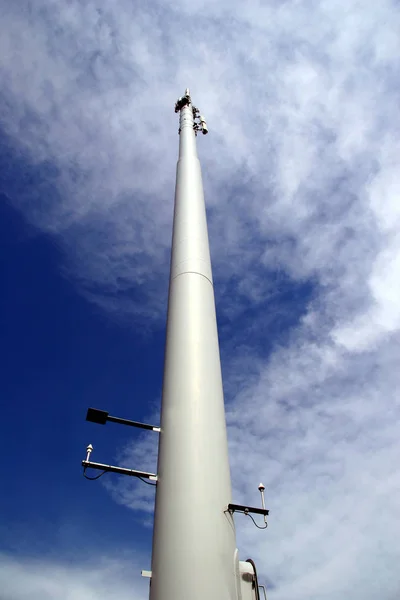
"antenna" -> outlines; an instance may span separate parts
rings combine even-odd
[[[191,107],[193,118],[193,128],[196,136],[199,131],[206,135],[208,132],[208,127],[204,115],[200,115],[199,109],[192,105],[189,89],[190,88],[186,88],[185,93],[182,97],[178,98],[175,104],[175,113],[179,112],[185,107]],[[179,128],[179,133],[181,132],[181,128]]]
[[[263,483],[260,483],[258,487],[259,490],[261,495],[261,501],[263,510],[265,511],[265,500],[264,496],[265,486],[264,487]],[[264,522],[267,526],[267,522],[266,517],[268,513],[266,514],[264,514]]]

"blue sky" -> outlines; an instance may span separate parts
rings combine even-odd
[[[257,484],[264,481],[271,518],[267,534],[238,521],[238,542],[242,558],[252,555],[273,600],[332,600],[336,597],[391,600],[399,596],[400,525],[398,460],[400,327],[399,146],[398,72],[400,9],[394,0],[339,3],[335,1],[239,2],[192,0],[149,4],[121,0],[106,8],[95,0],[47,0],[0,2],[0,118],[1,336],[3,353],[0,386],[3,416],[0,427],[3,491],[0,497],[0,587],[8,600],[59,598],[146,598],[147,585],[139,571],[150,567],[152,488],[140,483],[107,475],[97,482],[84,481],[79,465],[89,441],[95,446],[93,459],[154,470],[157,438],[110,424],[103,428],[84,422],[87,406],[99,406],[119,416],[157,422],[161,388],[172,209],[178,138],[174,102],[187,86],[207,119],[211,134],[198,142],[208,213],[221,346],[234,498],[239,502],[258,502]]]
[[[116,427],[98,428],[85,422],[86,409],[90,404],[112,409],[114,413],[145,419],[160,391],[162,372],[163,336],[160,330],[147,340],[132,327],[126,329],[110,321],[78,295],[72,285],[60,273],[61,255],[54,243],[46,236],[32,232],[10,206],[2,203],[2,316],[1,333],[4,351],[2,362],[2,392],[4,415],[1,438],[4,474],[7,481],[7,493],[2,495],[1,504],[3,541],[12,551],[40,549],[53,553],[53,545],[70,552],[72,542],[96,547],[105,542],[118,545],[129,540],[126,525],[128,519],[135,530],[135,516],[122,509],[116,510],[109,498],[98,486],[83,479],[79,466],[89,442],[94,443],[98,460],[111,460],[117,448],[132,439],[132,432]]]

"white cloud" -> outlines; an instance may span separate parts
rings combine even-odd
[[[279,286],[271,275],[280,272],[296,284],[312,282],[314,297],[298,310],[304,315],[287,340],[271,339],[268,360],[252,345],[250,331],[241,331],[241,347],[234,352],[237,337],[224,326],[225,368],[232,467],[236,497],[257,500],[256,485],[264,478],[272,508],[270,528],[265,535],[244,522],[239,528],[242,549],[251,549],[262,573],[275,583],[270,598],[298,600],[339,597],[392,599],[398,596],[398,509],[393,499],[400,485],[396,461],[399,450],[395,427],[398,420],[400,298],[398,69],[400,14],[396,1],[250,2],[180,1],[170,5],[122,2],[99,9],[96,3],[46,1],[11,3],[1,2],[0,68],[3,86],[0,121],[15,151],[42,172],[43,182],[35,199],[29,196],[26,185],[7,192],[24,215],[42,229],[55,234],[65,250],[66,266],[87,296],[114,314],[158,316],[164,308],[177,140],[173,102],[188,84],[208,120],[211,135],[198,143],[203,165],[217,291],[228,290],[217,311],[234,324],[249,306],[254,311],[252,328],[260,329],[274,317]],[[149,508],[151,489],[113,488],[116,498],[134,508]],[[133,449],[138,460],[150,455],[146,445]]]
[[[362,357],[343,352],[331,345],[316,345],[303,333],[290,348],[278,351],[260,374],[258,382],[241,393],[229,410],[231,449],[235,494],[240,500],[257,502],[256,484],[261,478],[267,486],[268,504],[271,510],[269,529],[256,535],[250,523],[240,523],[241,548],[257,557],[260,571],[271,579],[277,588],[275,598],[335,598],[339,593],[352,594],[353,598],[372,597],[378,593],[382,598],[395,598],[399,591],[397,568],[400,552],[397,540],[400,533],[400,511],[395,500],[400,487],[396,458],[399,449],[397,432],[400,407],[396,392],[398,377],[395,366],[400,360],[399,344],[388,344]]]
[[[121,556],[119,559],[102,556],[96,557],[97,561],[83,561],[78,565],[67,561],[46,559],[16,558],[3,554],[0,557],[0,599],[5,600],[24,600],[28,597],[32,600],[105,600],[111,598],[117,598],[121,600],[143,600],[148,597],[148,581],[141,578],[140,569],[133,561],[132,557]]]
[[[154,509],[155,489],[154,484],[128,477],[124,477],[117,480],[104,480],[104,485],[111,493],[115,500],[119,503],[137,511],[142,511],[141,520],[144,524],[152,527],[152,513]],[[119,452],[117,459],[119,465],[152,473],[156,473],[157,467],[158,434],[154,434],[147,432],[139,436],[138,440],[133,444],[129,444]],[[152,418],[148,420],[154,423],[159,422],[159,418]],[[147,513],[150,518],[143,520],[143,515]]]

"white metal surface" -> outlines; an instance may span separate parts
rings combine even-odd
[[[240,561],[239,564],[240,581],[241,593],[241,600],[259,600],[259,596],[256,578],[255,577],[255,572],[253,566],[249,562],[245,561]]]
[[[192,107],[190,103],[180,108],[180,140],[177,172],[164,374],[154,529],[150,600],[236,600],[235,548],[235,530],[232,515],[224,510],[231,501],[231,487],[217,328],[207,227],[200,164],[197,156]]]

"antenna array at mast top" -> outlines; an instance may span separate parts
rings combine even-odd
[[[199,109],[193,106],[190,94],[189,88],[186,88],[185,93],[182,97],[178,98],[175,104],[175,113],[180,112],[183,108],[187,107],[192,106],[193,116],[193,128],[196,133],[200,131],[204,134],[208,134],[208,129],[207,124],[203,115],[201,115]]]

